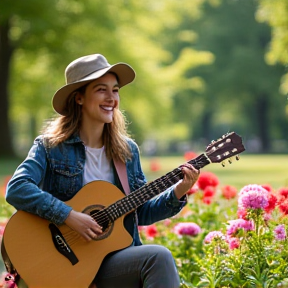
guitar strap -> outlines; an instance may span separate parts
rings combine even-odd
[[[125,163],[121,161],[121,160],[117,158],[118,159],[113,159],[114,165],[115,167],[119,178],[125,193],[127,196],[130,192],[130,189],[128,179],[126,167]]]

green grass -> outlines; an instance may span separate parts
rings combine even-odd
[[[258,155],[242,154],[239,161],[234,160],[231,164],[227,163],[224,169],[219,163],[213,163],[202,168],[202,171],[210,171],[216,174],[220,180],[220,184],[224,185],[228,184],[240,188],[248,184],[270,184],[273,188],[277,189],[284,186],[288,187],[288,155]],[[153,180],[167,173],[185,162],[184,157],[174,157],[158,157],[152,158],[146,157],[142,157],[142,167],[146,176],[149,181]],[[4,159],[0,159],[0,186],[1,188],[5,176],[12,175],[15,170],[20,163],[20,159],[14,159],[10,160]],[[160,165],[160,170],[156,172],[152,172],[150,168],[150,162],[156,160]]]
[[[226,163],[225,167],[218,163],[213,163],[202,168],[202,171],[210,171],[216,174],[219,179],[221,185],[233,185],[239,189],[248,184],[269,184],[275,189],[285,186],[288,187],[288,155],[255,155],[243,154],[238,161],[232,159],[232,164]],[[142,157],[142,168],[148,180],[153,180],[172,170],[185,162],[184,157],[170,157],[148,158]],[[156,172],[151,172],[150,167],[151,160],[156,160],[159,162],[161,169]]]

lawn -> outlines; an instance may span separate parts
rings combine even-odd
[[[204,167],[202,171],[210,171],[216,174],[220,180],[220,184],[227,184],[232,185],[240,189],[242,186],[249,184],[269,184],[276,189],[284,186],[288,187],[288,155],[252,155],[243,153],[240,157],[240,161],[233,160],[231,165],[227,162],[225,167],[217,163],[213,163]],[[149,181],[153,180],[167,173],[185,162],[184,157],[157,157],[153,158],[149,157],[142,157],[142,167],[146,176]],[[20,163],[20,159],[6,160],[0,159],[0,188],[3,184],[5,176],[11,175]],[[151,164],[156,163],[160,169],[156,171],[151,171]]]
[[[256,155],[242,154],[239,161],[232,159],[232,164],[226,163],[225,167],[217,163],[213,163],[202,168],[202,171],[210,171],[216,174],[220,181],[220,184],[227,184],[232,185],[240,189],[245,185],[250,184],[270,184],[273,188],[277,189],[284,186],[288,187],[288,155]],[[153,180],[172,170],[185,162],[184,157],[161,157],[157,158],[142,158],[142,167],[148,180]],[[161,169],[155,172],[151,171],[151,164],[156,162]]]

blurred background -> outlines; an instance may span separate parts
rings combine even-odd
[[[84,55],[99,53],[104,54],[111,64],[118,62],[127,62],[136,70],[137,76],[134,82],[121,90],[121,107],[130,123],[130,134],[139,144],[144,156],[181,155],[186,151],[201,151],[211,140],[233,130],[242,136],[248,153],[288,153],[288,108],[287,103],[288,81],[287,67],[288,53],[288,0],[148,0],[144,1],[132,0],[40,0],[14,0],[12,6],[9,0],[0,0],[0,120],[0,159],[26,156],[34,138],[39,134],[44,121],[55,115],[51,105],[51,97],[64,83],[64,70],[71,61]]]
[[[130,134],[139,144],[143,158],[142,165],[148,180],[162,175],[205,149],[211,140],[219,138],[225,133],[233,131],[242,136],[247,151],[240,162],[224,170],[217,165],[208,166],[219,178],[221,183],[233,185],[239,189],[249,183],[268,184],[276,188],[288,186],[287,164],[288,156],[288,69],[288,0],[104,0],[0,0],[0,220],[0,239],[7,219],[14,210],[5,203],[5,187],[18,164],[27,154],[35,137],[39,134],[45,120],[56,116],[50,103],[55,91],[65,84],[64,70],[71,61],[84,55],[99,53],[104,54],[111,64],[118,62],[127,62],[136,70],[137,76],[134,82],[121,90],[121,106],[130,124]],[[0,272],[5,268],[0,258]]]

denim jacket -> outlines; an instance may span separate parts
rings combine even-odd
[[[19,166],[9,182],[7,187],[6,200],[18,210],[23,210],[40,216],[58,225],[63,224],[72,208],[64,202],[69,200],[82,188],[85,160],[85,147],[79,136],[75,135],[67,140],[55,147],[49,149],[44,143],[43,136],[37,137],[26,158]],[[130,232],[134,240],[134,245],[141,245],[136,222],[140,225],[149,225],[153,223],[175,215],[181,210],[186,203],[186,198],[179,201],[176,197],[172,186],[164,192],[146,202],[137,209],[137,217],[133,218],[134,226]],[[127,175],[131,193],[145,184],[146,180],[140,164],[139,150],[137,144],[129,138],[127,138],[132,154],[132,159],[126,162]],[[123,191],[119,180],[117,187]]]

